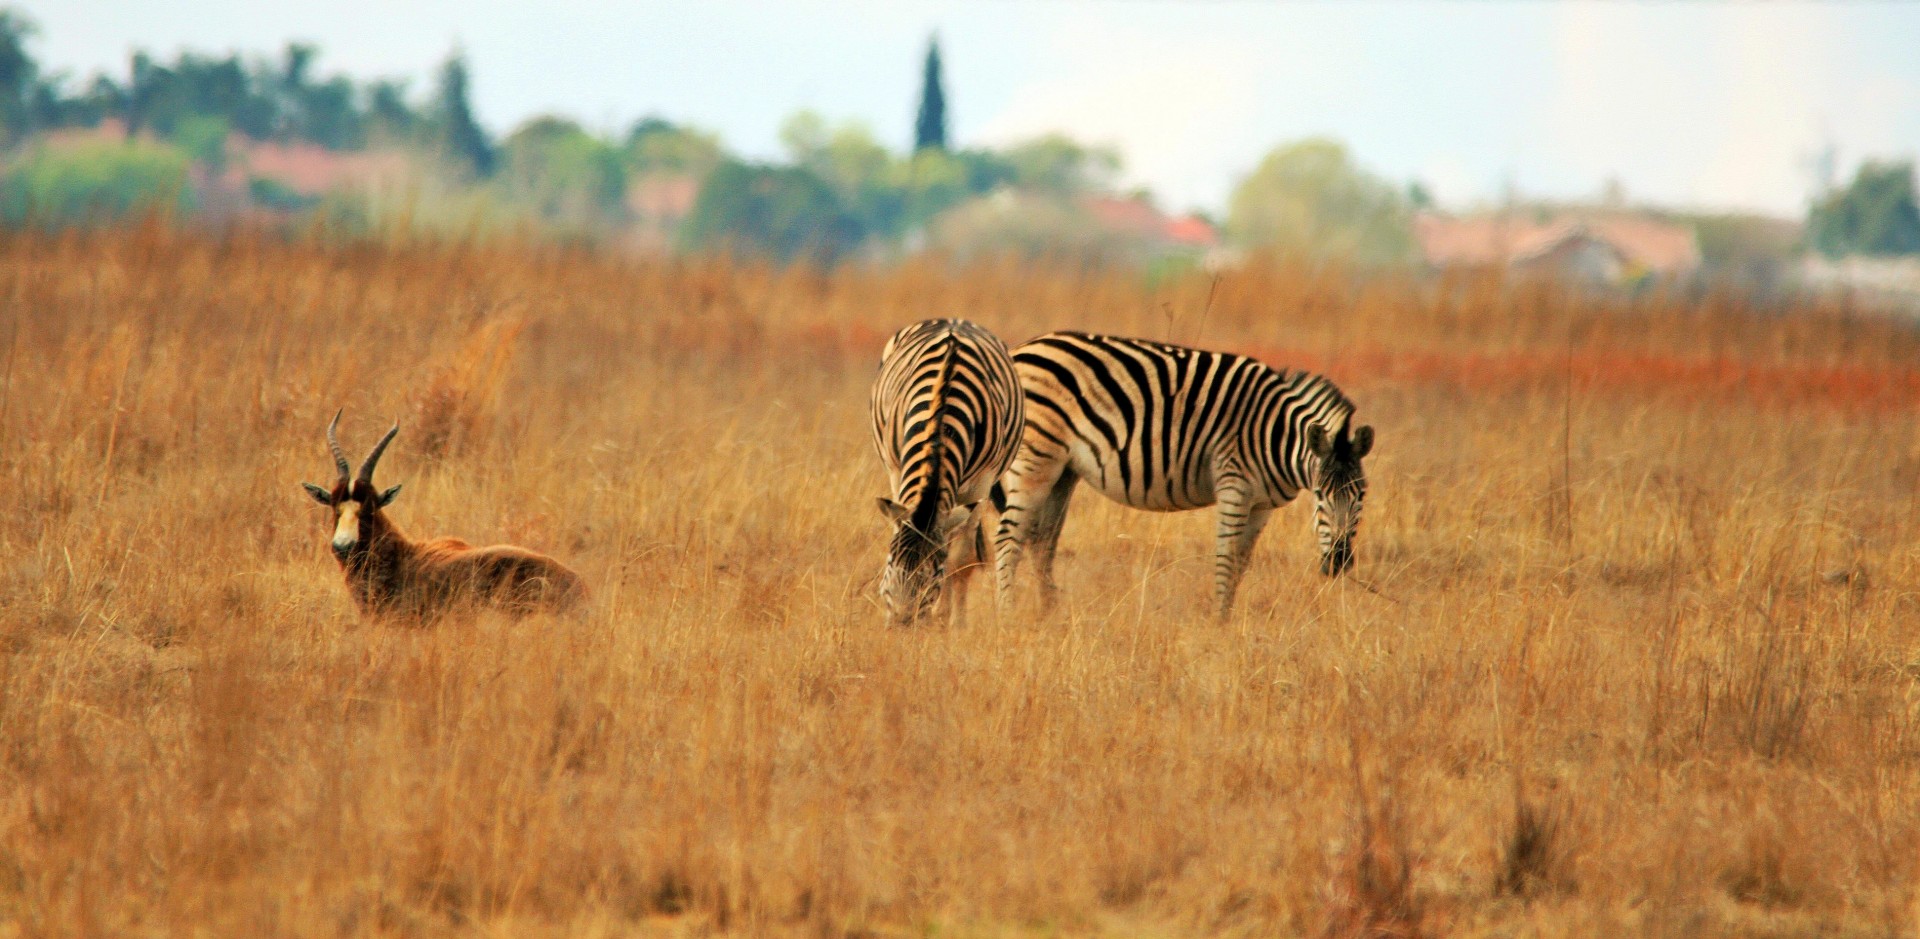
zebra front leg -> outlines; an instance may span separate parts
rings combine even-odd
[[[956,628],[966,625],[967,594],[973,575],[985,564],[986,556],[984,509],[977,509],[974,518],[954,534],[948,563],[949,575],[943,591],[948,607],[950,624]]]
[[[1065,455],[1055,456],[1038,453],[1030,443],[1023,445],[1022,455],[994,487],[993,505],[1001,513],[994,537],[996,585],[996,600],[1003,614],[1011,610],[1014,580],[1024,547],[1032,539],[1036,511],[1041,508],[1066,468]]]
[[[1216,616],[1224,621],[1230,614],[1240,581],[1249,563],[1252,551],[1272,512],[1272,507],[1253,504],[1243,486],[1228,486],[1219,493],[1215,567]]]
[[[1043,614],[1050,612],[1057,602],[1059,590],[1054,577],[1054,563],[1070,500],[1079,478],[1070,468],[1061,474],[1031,517],[1027,541],[1031,548],[1035,569],[1040,586]]]

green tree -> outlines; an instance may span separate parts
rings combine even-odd
[[[33,130],[31,98],[37,82],[38,66],[25,48],[27,39],[35,32],[35,26],[23,16],[11,10],[0,10],[0,135],[5,143],[15,142]]]
[[[1403,261],[1412,254],[1411,210],[1399,187],[1357,166],[1342,143],[1324,139],[1311,139],[1275,149],[1240,183],[1231,196],[1227,226],[1228,236],[1248,247],[1273,249],[1319,258],[1334,258],[1371,264]]]
[[[893,158],[864,125],[852,121],[836,127],[830,126],[816,112],[804,110],[789,118],[782,126],[780,136],[795,165],[805,168],[829,183],[845,198],[856,201],[861,194],[886,185]]]
[[[587,133],[575,121],[553,116],[540,116],[523,123],[502,143],[500,166],[496,180],[509,198],[531,208],[543,220],[572,227],[589,227],[618,220],[624,211],[625,176],[618,148]]]
[[[942,81],[941,64],[937,37],[930,38],[924,63],[923,80],[915,127],[915,152],[930,149],[943,151],[947,149],[947,129],[946,104]]]
[[[474,117],[469,100],[470,76],[463,52],[456,50],[442,66],[434,111],[440,144],[448,156],[482,178],[491,176],[495,168],[496,155],[489,139]]]
[[[375,80],[367,89],[366,135],[368,139],[388,143],[406,143],[416,141],[421,131],[424,120],[407,101],[406,80]]]
[[[206,167],[208,172],[217,176],[226,169],[227,143],[231,128],[227,120],[221,117],[195,114],[182,119],[176,127],[173,139],[188,157]]]
[[[657,173],[681,173],[703,179],[727,157],[725,151],[717,135],[684,125],[679,125],[656,116],[650,116],[637,122],[627,135],[624,160],[635,174]]]
[[[40,149],[28,155],[0,181],[0,221],[13,225],[28,223],[51,225],[105,223],[147,211],[186,210],[191,208],[191,194],[187,185],[187,156],[176,148],[159,144],[133,142],[92,144],[58,150]]]
[[[1893,255],[1920,253],[1920,208],[1916,207],[1914,165],[1910,162],[1887,162],[1867,161],[1846,188],[1828,194],[1813,205],[1808,218],[1808,239],[1815,249],[1833,258],[1848,254]]]
[[[829,264],[847,255],[861,243],[865,234],[858,219],[843,204],[831,186],[804,168],[756,165],[729,160],[719,165],[707,180],[680,236],[687,247],[706,250],[727,249],[768,256],[785,262],[802,258]]]
[[[1002,154],[1013,184],[1021,188],[1056,195],[1068,195],[1111,190],[1121,165],[1119,155],[1110,148],[1085,146],[1061,134],[1050,134],[1008,148]]]

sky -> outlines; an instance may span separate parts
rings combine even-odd
[[[1120,150],[1127,184],[1150,187],[1167,208],[1223,211],[1235,183],[1277,145],[1313,135],[1341,139],[1369,170],[1397,181],[1419,181],[1451,208],[1493,203],[1508,195],[1591,200],[1612,180],[1634,201],[1684,208],[1803,215],[1827,152],[1844,178],[1866,158],[1912,158],[1920,153],[1920,4],[1600,0],[1444,2],[1425,0],[1258,2],[1251,0],[653,0],[612,4],[601,0],[337,0],[309,5],[241,0],[33,0],[12,5],[40,26],[31,48],[44,66],[83,77],[102,70],[124,77],[132,49],[275,54],[293,39],[319,45],[318,74],[407,77],[424,96],[435,68],[457,44],[469,56],[477,115],[496,134],[537,113],[561,113],[611,133],[650,113],[712,129],[747,157],[778,158],[781,121],[802,107],[867,125],[880,139],[902,149],[910,142],[925,43],[937,32],[945,65],[951,139],[959,146],[1001,145],[1055,130]]]

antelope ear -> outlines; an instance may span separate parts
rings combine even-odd
[[[396,485],[384,491],[380,496],[377,503],[379,507],[383,508],[392,503],[402,489],[402,484],[396,484]]]
[[[957,506],[949,511],[939,522],[939,534],[943,536],[958,528],[971,518],[979,502],[975,502],[967,505]]]
[[[315,501],[323,505],[332,506],[332,494],[330,490],[324,489],[314,484],[302,482],[302,486]]]
[[[911,512],[907,508],[892,500],[884,497],[876,498],[877,505],[882,515],[896,524],[906,524],[911,516]]]
[[[1374,442],[1374,434],[1372,426],[1362,426],[1353,432],[1352,439],[1353,458],[1358,459],[1364,458],[1370,451]]]
[[[1325,460],[1332,454],[1332,442],[1324,428],[1318,424],[1310,424],[1307,430],[1306,441],[1308,449],[1318,458]]]

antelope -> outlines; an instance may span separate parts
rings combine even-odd
[[[325,433],[339,475],[331,490],[311,483],[301,484],[315,501],[334,510],[335,526],[330,546],[356,604],[367,617],[430,621],[454,609],[494,608],[517,615],[541,611],[563,612],[583,602],[587,590],[581,577],[556,559],[515,545],[476,547],[451,536],[416,542],[409,539],[384,513],[403,487],[398,484],[382,492],[372,485],[373,470],[399,430],[398,422],[379,440],[351,479],[348,461],[336,437],[338,412]]]

